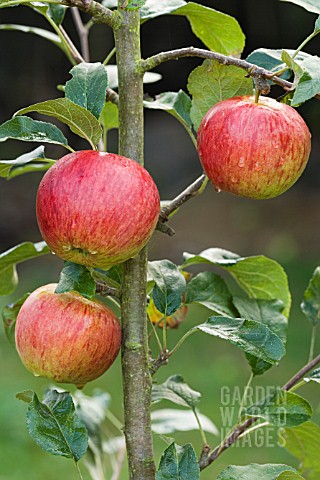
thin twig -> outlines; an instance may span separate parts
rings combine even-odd
[[[176,210],[186,202],[192,198],[202,193],[204,190],[208,182],[208,177],[204,174],[203,174],[184,190],[168,204],[162,208],[160,213],[158,222],[155,229],[172,237],[175,233],[174,229],[170,226],[165,223],[169,220],[169,216],[173,214]]]
[[[293,89],[293,83],[283,79],[274,74],[274,72],[270,71],[246,61],[247,60],[240,59],[203,49],[191,47],[183,48],[159,53],[144,60],[141,60],[140,65],[141,72],[146,72],[154,68],[167,61],[180,59],[186,57],[196,57],[206,59],[214,60],[223,65],[235,66],[243,69],[251,76],[257,78],[265,78],[280,86],[285,90],[289,91]],[[314,96],[315,98],[320,99],[320,93]]]
[[[103,5],[96,1],[92,0],[65,0],[60,3],[70,7],[78,7],[78,8],[91,16],[94,23],[103,23],[115,29],[120,26],[121,20],[117,10],[112,10],[103,6]]]
[[[71,12],[79,37],[81,46],[81,50],[83,58],[85,62],[89,62],[90,60],[90,55],[88,37],[89,32],[88,28],[84,25],[80,14],[78,8],[73,7],[72,9],[71,7]]]
[[[71,54],[76,63],[79,64],[85,61],[84,59],[70,38],[67,33],[64,29],[62,25],[60,25],[59,28],[60,32],[68,46]]]
[[[246,420],[242,425],[237,425],[231,433],[222,444],[216,447],[212,453],[206,455],[202,453],[199,462],[200,469],[202,470],[208,466],[216,460],[220,454],[226,450],[238,440],[240,436],[250,428],[260,417],[253,417]],[[283,385],[282,390],[288,391],[302,379],[306,373],[312,369],[320,363],[320,354],[307,364],[294,375],[287,383]]]

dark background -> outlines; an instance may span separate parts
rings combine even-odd
[[[257,384],[271,385],[284,383],[308,358],[310,326],[299,310],[299,304],[313,270],[319,264],[320,216],[320,170],[319,165],[320,101],[312,100],[298,109],[311,129],[313,146],[311,157],[304,174],[294,187],[278,198],[265,201],[252,201],[223,193],[217,194],[209,184],[204,194],[183,207],[170,223],[177,230],[173,240],[157,232],[150,243],[151,259],[166,258],[180,263],[183,250],[195,253],[209,247],[221,247],[243,255],[265,254],[282,263],[288,273],[293,297],[293,310],[289,332],[288,355],[281,365],[257,380]],[[55,480],[59,478],[77,478],[70,461],[45,455],[29,438],[25,430],[25,405],[13,398],[17,391],[32,387],[41,393],[48,382],[33,378],[24,368],[1,333],[0,363],[0,480]],[[70,66],[62,52],[48,42],[32,35],[0,30],[0,123],[9,119],[16,110],[36,102],[61,96],[55,87],[68,81]],[[192,387],[204,393],[199,409],[220,425],[220,389],[227,384],[231,389],[245,384],[250,373],[241,352],[233,347],[199,334],[194,336],[169,366],[159,372],[158,381],[162,383],[170,374],[181,373]],[[237,17],[247,39],[243,59],[256,48],[295,48],[312,32],[316,16],[293,4],[276,0],[215,0],[198,2]],[[147,111],[145,115],[146,142],[145,147],[146,166],[155,178],[163,199],[172,198],[201,173],[200,163],[188,135],[176,120],[164,112]],[[40,241],[40,236],[36,222],[34,204],[40,174],[29,174],[8,182],[0,178],[0,252],[24,240]],[[166,16],[148,22],[142,26],[142,48],[144,58],[159,51],[192,45],[203,46],[192,33],[188,22],[184,17]],[[54,256],[42,258],[19,266],[20,286],[15,294],[1,300],[2,304],[15,300],[26,291],[58,279],[62,263]],[[228,464],[285,462],[297,466],[297,462],[283,450],[275,447],[250,449],[235,448],[221,457],[214,468],[208,469],[202,478],[211,479]],[[163,76],[162,80],[145,88],[145,92],[153,96],[163,91],[185,89],[189,72],[201,62],[193,58],[167,63],[157,69]],[[118,358],[115,366],[101,379],[86,388],[88,393],[97,386],[107,390],[113,395],[112,410],[121,418],[121,397],[120,366]],[[91,32],[91,61],[102,61],[113,46],[112,34],[107,27],[96,25]],[[18,23],[46,27],[44,19],[26,7],[0,10],[0,23]],[[32,144],[8,141],[0,144],[0,159],[11,159],[33,148]],[[203,313],[198,311],[169,339],[172,346],[191,323],[200,323]],[[313,403],[318,417],[318,390],[317,386],[303,391]],[[192,441],[199,452],[199,435],[178,435],[178,443]],[[67,152],[59,147],[47,146],[47,155],[57,159]],[[68,14],[63,25],[77,44],[77,39],[71,18]],[[304,49],[309,53],[319,54],[319,36]],[[73,146],[80,149],[89,147],[64,129]],[[117,135],[114,130],[110,136],[110,150],[116,150]],[[281,89],[273,88],[272,95],[276,97],[281,94]],[[158,454],[166,445],[155,443]],[[218,440],[208,437],[213,444]]]

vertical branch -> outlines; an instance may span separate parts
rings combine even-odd
[[[125,426],[124,430],[128,455],[130,480],[154,480],[155,474],[150,415],[151,391],[151,377],[149,371],[146,308],[147,249],[145,247],[137,257],[126,262],[124,268],[122,291],[122,324],[123,334],[122,357],[125,419]],[[119,154],[133,159],[143,165],[143,76],[136,67],[141,58],[140,47],[140,12],[131,12],[121,11],[122,23],[115,31],[119,84]]]

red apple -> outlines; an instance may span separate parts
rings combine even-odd
[[[23,304],[17,317],[15,333],[16,345],[20,358],[27,369],[35,375],[48,378],[56,382],[72,383],[81,388],[88,382],[102,375],[113,363],[119,351],[121,342],[121,329],[116,315],[105,305],[97,301],[91,301],[74,292],[55,294],[56,284],[49,284],[39,288],[32,293]]]
[[[44,176],[39,187],[37,197],[37,217],[40,230],[44,239],[53,252],[62,258],[79,264],[107,269],[113,265],[121,263],[137,254],[148,241],[154,230],[158,219],[160,208],[159,194],[156,185],[147,171],[135,161],[115,154],[92,151],[80,151],[61,158]]]
[[[302,173],[308,160],[311,148],[311,136],[306,124],[296,110],[289,106],[267,97],[260,97],[257,104],[253,96],[239,96],[222,101],[213,106],[204,117],[198,130],[198,152],[205,172],[215,187],[217,191],[224,190],[245,197],[257,199],[265,199],[274,197],[283,193],[295,183]]]

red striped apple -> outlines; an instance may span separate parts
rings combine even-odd
[[[203,118],[198,133],[198,153],[205,172],[215,187],[217,191],[224,190],[244,197],[256,199],[266,199],[278,196],[291,187],[301,175],[307,163],[311,148],[311,135],[305,122],[294,108],[270,98],[260,96],[257,104],[253,96],[239,96],[222,101],[214,105]]]
[[[112,365],[119,351],[121,342],[121,329],[116,315],[105,305],[97,301],[88,300],[76,292],[54,294],[56,284],[49,284],[39,288],[32,293],[23,304],[17,317],[15,333],[16,345],[20,358],[27,369],[35,375],[48,378],[56,382],[75,384],[78,388],[82,388],[86,383],[99,377]]]
[[[137,254],[148,241],[154,231],[160,211],[160,202],[158,190],[152,178],[146,170],[133,160],[114,154],[91,151],[81,151],[67,155],[55,163],[44,176],[39,186],[37,197],[37,217],[40,230],[44,239],[53,252],[63,259],[88,266],[107,269],[113,265],[121,263]]]

